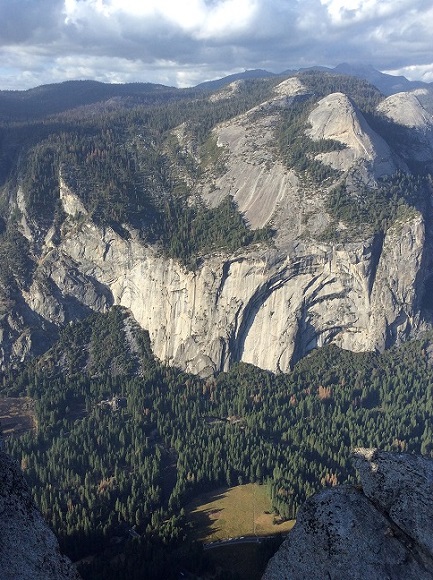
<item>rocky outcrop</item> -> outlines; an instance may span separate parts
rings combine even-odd
[[[343,486],[324,490],[309,499],[299,511],[296,525],[266,569],[263,580],[297,580],[315,578],[382,580],[387,577],[394,580],[429,579],[433,578],[433,460],[419,456],[382,452],[375,449],[359,449],[354,451],[354,463],[360,475],[361,488]]]
[[[370,170],[371,177],[378,178],[394,173],[397,168],[394,158],[389,147],[383,139],[371,129],[361,113],[357,110],[349,98],[341,93],[334,93],[320,100],[309,116],[310,127],[306,133],[314,140],[330,139],[338,142],[345,146],[342,150],[319,154],[317,158],[338,170],[347,171],[356,163],[366,164]]]
[[[296,193],[298,180],[294,171],[289,170],[282,162],[274,145],[274,133],[273,129],[278,122],[281,109],[290,105],[291,100],[308,92],[297,79],[290,79],[277,86],[275,97],[250,111],[218,126],[213,133],[224,160],[225,170],[221,175],[214,176],[207,173],[201,185],[201,194],[210,206],[216,206],[229,194],[233,196],[239,208],[252,228],[260,228],[267,224],[287,197],[292,200]]]
[[[71,562],[64,556],[60,554],[58,542],[52,531],[48,527],[33,503],[30,492],[18,467],[6,454],[0,451],[0,577],[4,580],[79,580],[80,577]]]
[[[387,98],[381,102],[378,108],[379,111],[397,123],[404,126],[417,129],[422,131],[431,132],[433,128],[433,119],[432,114],[427,111],[420,102],[420,99],[427,91],[420,90],[409,93],[404,92],[395,94]]]
[[[428,103],[424,98],[429,95],[427,91],[415,91],[410,93],[398,93],[391,96],[384,100],[378,107],[379,112],[392,121],[410,130],[406,132],[406,138],[399,148],[402,156],[409,160],[411,159],[420,162],[432,162],[433,154],[433,115],[422,105],[423,100],[428,108]]]

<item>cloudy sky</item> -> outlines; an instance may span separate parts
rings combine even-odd
[[[262,68],[275,72],[315,65],[334,66],[342,62],[368,63],[383,71],[404,75],[413,80],[433,81],[433,0],[0,0],[0,89],[24,89],[48,83],[74,79],[92,79],[108,82],[146,81],[185,87],[247,69]]]

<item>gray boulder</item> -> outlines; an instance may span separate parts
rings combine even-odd
[[[347,579],[392,580],[433,579],[433,461],[423,457],[404,454],[382,452],[375,449],[356,449],[354,453],[354,463],[360,474],[361,487],[345,486],[326,489],[308,499],[299,511],[296,525],[266,569],[263,580],[295,580],[319,578],[341,580]]]

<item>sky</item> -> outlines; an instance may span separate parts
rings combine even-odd
[[[392,74],[402,74],[411,80],[433,81],[433,0],[0,0],[0,89],[26,89],[45,84],[76,79],[91,79],[109,83],[150,82],[172,86],[185,87],[246,70],[260,68],[275,72],[317,65],[334,66],[342,62],[369,64],[382,71]]]

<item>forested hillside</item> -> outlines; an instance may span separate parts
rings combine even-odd
[[[3,379],[2,395],[28,395],[35,399],[38,430],[7,442],[8,450],[19,460],[40,509],[57,534],[66,553],[76,560],[112,545],[114,537],[127,538],[131,528],[141,536],[121,547],[131,552],[119,568],[110,564],[108,572],[98,560],[81,570],[85,578],[139,578],[145,568],[149,578],[175,578],[185,556],[175,551],[172,560],[164,555],[184,543],[186,531],[183,509],[188,499],[200,491],[249,482],[266,483],[276,513],[292,519],[301,501],[321,487],[355,480],[348,459],[353,446],[369,446],[429,454],[433,449],[433,365],[433,340],[430,336],[380,355],[347,353],[334,347],[323,348],[301,361],[290,375],[276,375],[242,364],[214,378],[204,380],[164,366],[152,359],[146,334],[133,324],[126,311],[117,309],[67,328],[54,348],[21,372]]]
[[[94,104],[70,108],[63,113],[53,114],[54,105],[50,106],[41,121],[32,107],[28,110],[26,121],[15,119],[20,116],[12,113],[7,121],[0,121],[0,186],[13,185],[16,175],[18,157],[25,151],[19,172],[30,216],[47,227],[51,224],[58,205],[59,176],[76,189],[91,217],[98,223],[119,226],[125,222],[142,229],[145,236],[151,239],[167,236],[167,228],[182,228],[177,214],[172,211],[171,204],[182,203],[190,193],[191,184],[181,176],[186,172],[189,179],[204,168],[188,152],[182,151],[170,131],[186,122],[197,149],[203,148],[204,163],[209,156],[206,151],[210,130],[217,123],[246,111],[266,98],[276,81],[252,80],[242,85],[236,99],[225,99],[213,103],[206,94],[176,93],[176,98],[164,98],[167,92],[157,86],[149,93],[156,96],[149,102],[133,102],[128,85],[117,91],[125,96],[108,104],[103,98]],[[60,88],[67,90],[67,86],[60,85],[54,96],[49,92],[50,102],[58,102]],[[189,219],[200,219],[203,211],[198,205]],[[80,96],[71,88],[71,92],[80,103]],[[177,252],[168,243],[167,251]],[[89,93],[91,87],[83,83]]]

